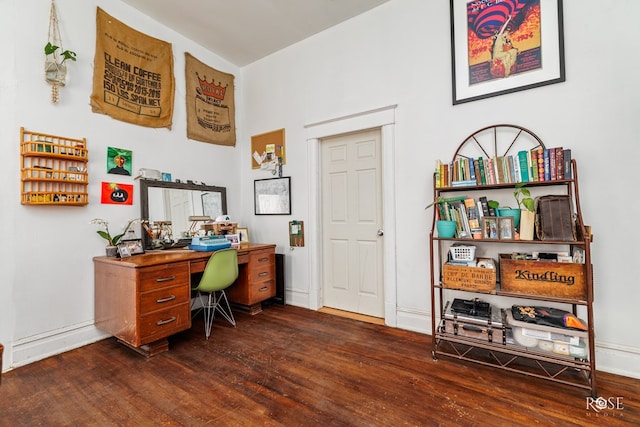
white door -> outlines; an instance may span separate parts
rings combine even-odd
[[[321,143],[322,220],[323,274],[323,306],[378,317],[384,317],[383,272],[382,199],[380,130],[374,130],[323,139]]]

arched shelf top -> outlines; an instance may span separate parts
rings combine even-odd
[[[461,157],[473,159],[479,157],[489,158],[517,154],[518,151],[525,150],[529,151],[536,148],[546,148],[541,139],[533,132],[519,125],[507,124],[495,124],[477,130],[464,139],[457,149],[452,160],[454,161]]]

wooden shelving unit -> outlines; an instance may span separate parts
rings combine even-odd
[[[88,174],[87,170],[88,158],[88,152],[85,138],[77,139],[29,131],[21,127],[20,136],[21,174],[21,204],[26,205],[56,205],[79,206],[88,205]]]
[[[435,361],[440,355],[491,366],[508,371],[546,379],[586,390],[593,396],[597,396],[593,307],[593,275],[590,250],[591,238],[584,225],[580,204],[576,161],[572,160],[572,178],[541,182],[527,182],[527,188],[548,191],[554,188],[561,194],[570,195],[575,212],[576,241],[557,241],[441,238],[437,235],[435,225],[435,214],[430,233],[431,301],[432,319],[432,355]],[[444,315],[447,299],[456,293],[470,296],[466,299],[480,298],[489,302],[506,298],[539,301],[543,306],[547,303],[564,306],[568,310],[578,315],[578,308],[585,314],[588,332],[585,344],[587,351],[586,357],[578,358],[514,344],[498,342],[491,342],[446,332],[444,325]],[[495,290],[490,293],[475,292],[449,288],[443,283],[442,266],[446,262],[448,249],[454,243],[462,243],[476,246],[483,251],[484,256],[491,254],[499,260],[498,252],[512,247],[514,251],[532,250],[537,251],[571,251],[575,247],[583,249],[585,257],[582,272],[585,282],[585,294],[570,298],[532,293],[503,292],[498,276]],[[459,156],[475,157],[479,153],[485,156],[505,155],[517,148],[530,149],[538,146],[544,148],[544,144],[537,136],[526,129],[511,125],[495,125],[480,130],[465,140],[457,149],[454,160]],[[434,174],[434,199],[464,193],[487,195],[502,191],[508,191],[515,187],[515,183],[490,185],[440,188],[436,186]],[[489,144],[480,140],[483,133],[489,135]],[[507,143],[501,146],[500,139],[506,139]]]

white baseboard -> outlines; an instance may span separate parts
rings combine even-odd
[[[633,378],[640,379],[640,348],[625,346],[603,342],[596,342],[596,360],[597,370],[601,371]]]
[[[101,340],[110,336],[104,333],[96,328],[93,321],[88,321],[61,329],[40,334],[15,341],[11,344],[9,349],[5,347],[5,354],[3,364],[10,369],[26,365],[45,358],[81,347],[88,344]]]

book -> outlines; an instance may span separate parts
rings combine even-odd
[[[481,178],[480,173],[479,160],[477,159],[473,159],[473,167],[476,183],[476,185],[481,185]]]
[[[556,152],[555,156],[556,158],[556,179],[559,180],[564,179],[564,167],[563,152],[563,148],[561,147],[557,147],[555,148]]]
[[[487,179],[484,159],[481,157],[478,158],[478,162],[480,173],[481,181],[481,185],[486,185],[487,183]]]
[[[563,150],[564,172],[564,179],[571,179],[572,175],[572,168],[571,166],[572,164],[571,149],[565,149]]]
[[[487,159],[488,165],[488,176],[490,180],[489,184],[496,184],[495,169],[495,163],[494,159],[489,158],[491,159]]]
[[[520,182],[529,182],[529,162],[527,159],[527,151],[522,150],[518,152],[518,160],[520,176]]]
[[[543,171],[544,181],[550,181],[550,168],[549,149],[544,148],[546,149],[543,149]]]
[[[494,165],[496,170],[496,184],[505,183],[504,168],[504,160],[503,156],[496,156],[494,161]]]
[[[480,209],[482,212],[482,216],[491,216],[490,213],[488,205],[488,201],[486,196],[482,196],[478,199],[479,201]]]
[[[549,164],[548,168],[549,170],[549,180],[556,180],[556,172],[557,168],[556,159],[556,152],[555,148],[551,148],[548,150]]]
[[[538,172],[538,181],[545,181],[544,170],[544,149],[540,148],[539,147],[536,151],[537,164]]]
[[[475,201],[472,197],[467,197],[464,201],[464,205],[466,210],[469,226],[471,232],[480,230],[480,224],[478,210]]]
[[[513,156],[508,156],[510,157],[507,157],[509,165],[509,182],[520,182],[518,178],[519,178],[520,172],[520,166],[518,163],[518,167],[516,172],[516,159],[513,158]]]
[[[536,182],[539,181],[538,170],[537,149],[534,149],[530,151],[531,168],[531,172],[532,182]]]

